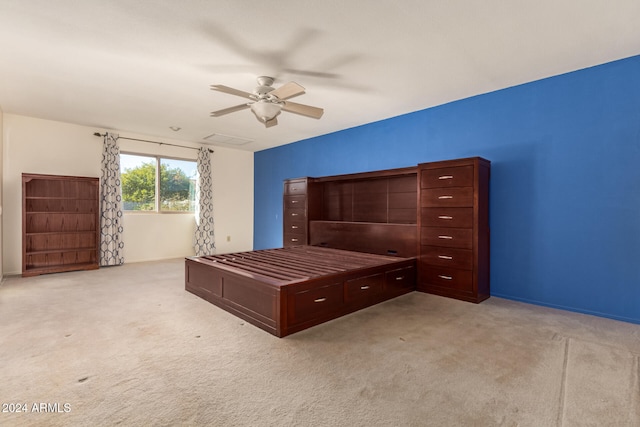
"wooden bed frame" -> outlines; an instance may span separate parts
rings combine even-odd
[[[282,337],[412,291],[416,289],[416,259],[418,248],[417,215],[417,167],[411,167],[363,173],[308,179],[287,180],[284,184],[283,201],[284,214],[283,237],[284,248],[187,258],[185,265],[185,289],[276,336]]]
[[[488,198],[490,162],[479,157],[427,163],[412,167],[316,178],[306,177],[285,180],[283,191],[283,248],[230,254],[187,258],[185,268],[185,286],[187,290],[277,336],[282,337],[411,291],[417,290],[477,303],[489,297],[489,243]]]
[[[187,258],[185,262],[185,286],[186,290],[278,337],[282,337],[406,293],[413,291],[416,285],[415,258],[403,258],[311,246],[298,246],[219,255]]]

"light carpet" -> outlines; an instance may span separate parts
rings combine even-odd
[[[184,291],[184,262],[180,259],[160,262],[138,263],[86,272],[61,273],[30,278],[10,277],[0,287],[0,384],[0,426],[150,426],[590,426],[640,426],[640,325],[524,304],[493,297],[478,305],[415,292],[281,339],[275,337]],[[17,404],[26,412],[16,412]]]

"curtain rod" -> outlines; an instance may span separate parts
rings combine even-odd
[[[180,145],[162,142],[146,140],[126,137],[121,137],[119,135],[117,139],[123,139],[142,142],[159,144],[160,145],[166,145],[183,148],[190,149],[199,150],[199,148]],[[92,135],[102,137],[106,136],[106,132],[105,134],[101,134],[98,132],[96,132]],[[210,153],[214,153],[214,150],[207,148]]]

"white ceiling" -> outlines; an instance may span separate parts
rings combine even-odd
[[[117,131],[200,143],[213,132],[253,141],[237,148],[255,151],[345,129],[487,92],[615,60],[640,54],[640,0],[291,0],[263,1],[239,0],[0,0],[0,107],[5,112]],[[212,119],[209,112],[242,103],[243,98],[209,90],[210,84],[220,84],[252,92],[258,75],[276,76],[276,87],[293,79],[308,91],[294,101],[326,109],[319,121],[283,111],[278,126],[267,129],[247,110]],[[170,126],[182,127],[177,133]]]

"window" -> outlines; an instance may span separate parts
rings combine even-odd
[[[133,154],[120,154],[123,207],[124,211],[169,212],[195,212],[195,189],[197,174],[197,166],[195,161]]]

